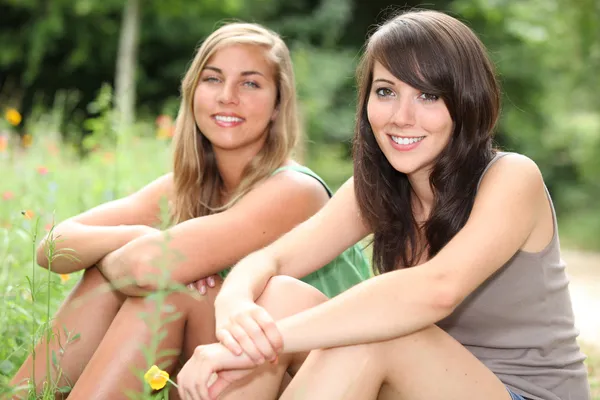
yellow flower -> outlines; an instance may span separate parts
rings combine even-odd
[[[16,126],[20,124],[22,119],[21,115],[16,109],[12,108],[8,108],[5,113],[5,118],[11,125]]]
[[[60,274],[60,278],[62,282],[63,283],[67,282],[70,278],[70,275],[68,274]]]
[[[24,210],[26,211],[21,211],[21,213],[24,217],[25,219],[30,220],[35,216],[35,213],[31,210]]]
[[[32,145],[33,139],[31,135],[30,134],[26,134],[22,136],[22,145],[25,147],[29,147]]]
[[[168,372],[162,370],[155,365],[154,365],[144,374],[144,379],[150,386],[154,390],[160,390],[166,385],[167,381],[170,381]]]

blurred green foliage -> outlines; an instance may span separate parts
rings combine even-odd
[[[540,166],[556,204],[565,238],[569,245],[600,249],[600,178],[600,64],[600,2],[596,0],[445,0],[426,7],[447,11],[469,24],[482,38],[496,64],[503,87],[503,111],[497,137],[498,144],[505,149],[524,153],[534,159]],[[164,113],[174,116],[178,105],[179,82],[198,44],[222,21],[235,19],[262,23],[282,34],[292,51],[305,130],[304,159],[336,187],[352,172],[349,151],[353,128],[355,96],[354,69],[368,31],[397,8],[382,0],[300,0],[292,2],[281,0],[146,0],[142,3],[137,79],[138,118],[142,121],[153,121],[156,115]],[[60,133],[70,144],[94,146],[99,137],[95,110],[87,107],[96,100],[104,83],[112,86],[124,0],[0,0],[0,107],[14,106],[26,116],[20,132],[39,135]],[[39,128],[41,120],[49,122],[45,133]],[[421,2],[409,1],[404,8],[420,6]],[[84,142],[83,136],[97,132]]]

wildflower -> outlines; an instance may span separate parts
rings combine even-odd
[[[35,215],[35,213],[31,210],[24,210],[26,211],[21,211],[21,213],[24,217],[24,218],[28,220],[32,220]]]
[[[156,137],[159,139],[166,139],[170,137],[170,133],[168,128],[160,127],[157,131]]]
[[[20,124],[22,119],[21,115],[16,109],[12,108],[8,108],[5,113],[5,118],[12,126],[16,126]]]
[[[43,166],[39,166],[37,167],[37,171],[41,176],[48,174],[49,171],[47,167]]]
[[[47,147],[49,153],[54,156],[59,154],[60,151],[57,145],[53,143],[49,143]]]
[[[33,139],[31,135],[30,134],[26,134],[22,136],[21,140],[23,147],[29,147],[32,145],[33,141]]]
[[[10,191],[5,191],[2,195],[2,199],[7,201],[13,199],[14,197],[14,193]]]
[[[157,127],[161,128],[163,127],[167,127],[171,126],[173,122],[171,117],[168,115],[167,115],[164,114],[157,117],[155,122]]]
[[[4,152],[7,150],[8,146],[8,137],[5,135],[0,135],[0,153]]]
[[[105,164],[111,164],[114,160],[115,157],[113,152],[104,152],[102,159]]]
[[[68,274],[60,274],[60,278],[62,283],[63,283],[67,282],[70,278],[70,275]]]
[[[169,382],[177,388],[177,384],[172,381],[169,377],[169,374],[165,371],[162,370],[155,365],[151,365],[153,366],[146,372],[144,376],[144,380],[148,383],[153,390],[158,390],[163,389],[167,382]]]

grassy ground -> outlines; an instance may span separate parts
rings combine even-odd
[[[33,136],[33,142],[23,146],[12,142],[8,148],[0,148],[0,170],[2,174],[0,181],[0,291],[3,297],[3,305],[0,309],[0,399],[8,392],[8,381],[30,351],[32,343],[43,334],[59,304],[78,279],[78,274],[62,276],[51,274],[34,265],[34,245],[51,227],[54,220],[59,221],[96,205],[132,192],[169,170],[170,144],[168,139],[144,138],[122,138],[118,148],[97,147],[84,162],[80,162],[69,149],[63,147],[50,137]],[[589,355],[588,364],[594,400],[600,400],[600,351],[587,345],[584,350]],[[324,164],[315,161],[316,170],[328,170]]]

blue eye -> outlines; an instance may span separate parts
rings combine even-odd
[[[394,93],[391,89],[387,88],[376,88],[375,90],[375,94],[379,97],[389,97],[394,95]]]
[[[202,79],[203,82],[218,83],[220,81],[217,77],[211,76],[209,76]]]
[[[434,102],[438,100],[439,100],[439,96],[427,93],[423,93],[419,96],[419,100],[420,99],[427,102]]]
[[[250,81],[246,81],[248,82],[244,82],[244,86],[246,86],[252,88],[260,88],[260,87],[256,82]]]

